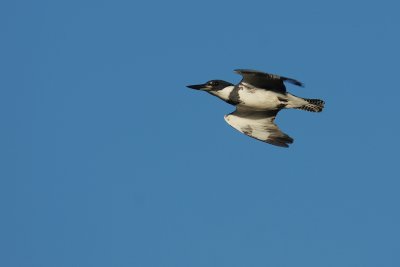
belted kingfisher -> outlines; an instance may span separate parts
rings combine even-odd
[[[314,112],[321,112],[324,107],[324,101],[319,99],[308,99],[295,96],[287,92],[284,82],[292,83],[292,84],[303,87],[302,83],[294,79],[272,74],[262,72],[254,70],[240,69],[234,71],[241,75],[242,79],[237,85],[221,80],[211,80],[203,84],[187,86],[188,88],[205,91],[236,107],[236,111],[224,116],[226,122],[237,130],[251,137],[276,146],[285,147],[294,142],[292,138],[286,134],[282,132],[274,122],[277,113],[282,109],[299,109]]]

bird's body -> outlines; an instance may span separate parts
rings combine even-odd
[[[272,91],[256,88],[248,84],[238,84],[240,85],[224,87],[224,89],[216,91],[210,91],[210,94],[214,95],[227,102],[238,107],[247,108],[260,111],[271,110],[276,109],[280,107],[292,108],[303,105],[308,104],[301,98],[299,98],[289,93],[280,93]]]
[[[243,76],[242,81],[236,85],[220,80],[213,80],[204,84],[188,86],[189,88],[207,91],[209,93],[232,105],[236,106],[236,110],[230,114],[225,115],[226,122],[239,131],[253,138],[278,146],[286,147],[294,140],[279,130],[274,121],[277,114],[281,109],[288,108],[301,109],[314,112],[321,112],[324,106],[324,101],[317,99],[308,99],[295,96],[287,92],[284,83],[285,81],[299,86],[303,86],[299,81],[289,78],[257,71],[249,70],[237,70],[235,71]]]

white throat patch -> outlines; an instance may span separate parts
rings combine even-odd
[[[234,86],[228,86],[223,89],[216,91],[209,91],[209,93],[216,96],[225,101],[229,99],[229,96],[232,91],[234,88]]]

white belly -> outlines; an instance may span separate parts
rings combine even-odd
[[[286,98],[285,95],[279,94],[275,92],[271,91],[256,89],[250,89],[244,88],[239,91],[239,95],[241,103],[237,106],[248,107],[253,109],[262,110],[266,110],[275,109],[281,102],[278,98],[279,95],[282,98]]]

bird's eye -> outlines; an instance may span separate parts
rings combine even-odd
[[[216,81],[210,81],[208,84],[211,86],[218,86],[219,83]]]

